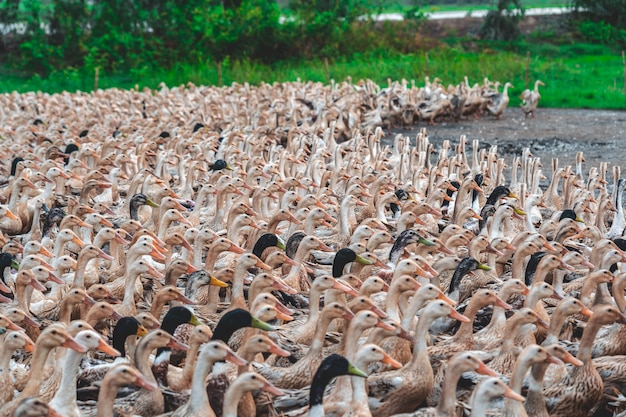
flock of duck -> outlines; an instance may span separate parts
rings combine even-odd
[[[528,149],[510,162],[464,137],[435,149],[424,128],[413,137],[396,135],[393,147],[382,146],[382,123],[372,125],[365,106],[371,82],[353,85],[348,81],[328,86],[312,83],[238,85],[222,88],[185,86],[155,90],[109,90],[70,94],[15,93],[0,96],[0,146],[3,155],[0,215],[0,334],[0,416],[252,416],[256,415],[431,416],[601,416],[613,411],[624,417],[626,370],[626,274],[619,266],[626,261],[622,199],[625,184],[616,166],[610,176],[606,162],[585,172],[582,152],[575,166],[561,167],[554,157],[548,188],[543,191],[544,168]]]

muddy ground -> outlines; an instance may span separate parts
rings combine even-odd
[[[583,151],[586,159],[584,170],[588,171],[589,167],[598,165],[600,161],[607,161],[610,166],[618,164],[626,167],[626,112],[601,110],[546,109],[539,108],[535,119],[526,119],[520,108],[508,108],[500,120],[487,116],[477,119],[463,120],[458,123],[446,121],[430,126],[424,123],[416,126],[411,130],[395,130],[413,138],[422,126],[428,129],[430,142],[438,148],[447,139],[456,144],[463,133],[470,140],[479,139],[481,147],[489,148],[493,145],[498,145],[498,153],[509,163],[514,155],[520,155],[524,147],[529,147],[534,155],[540,157],[543,163],[545,174],[550,175],[550,160],[555,156],[559,158],[559,165],[573,164],[577,151]],[[392,140],[393,135],[387,135],[385,139]]]

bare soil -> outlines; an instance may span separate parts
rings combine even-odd
[[[606,161],[611,165],[626,165],[626,111],[555,109],[538,108],[536,117],[526,119],[520,108],[508,108],[500,120],[487,116],[477,119],[462,120],[458,123],[447,121],[438,123],[433,126],[419,125],[410,130],[396,130],[412,138],[422,126],[426,126],[430,140],[438,149],[444,140],[450,140],[453,144],[458,142],[461,135],[466,135],[470,142],[475,139],[479,139],[481,148],[489,148],[494,145],[498,145],[498,153],[509,162],[513,156],[521,155],[522,150],[528,146],[534,155],[540,157],[544,165],[549,170],[551,158],[558,157],[560,166],[575,163],[575,156],[578,151],[583,151],[586,159],[586,170],[592,166],[598,166],[599,162]],[[386,139],[392,140],[393,136],[387,135]]]

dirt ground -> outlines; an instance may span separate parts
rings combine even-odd
[[[498,145],[498,153],[510,162],[513,156],[520,155],[524,147],[529,147],[534,155],[540,157],[549,174],[550,161],[552,157],[558,156],[560,166],[574,163],[577,151],[583,151],[586,159],[585,172],[592,166],[598,166],[600,161],[607,161],[610,167],[615,164],[626,165],[626,112],[601,110],[548,109],[539,108],[535,119],[526,119],[520,108],[508,108],[499,121],[488,115],[479,119],[463,120],[457,123],[447,121],[435,124],[435,126],[417,125],[411,130],[396,131],[412,137],[418,132],[421,126],[427,127],[430,141],[438,148],[446,138],[453,143],[458,142],[460,135],[464,134],[471,141],[478,138],[481,147],[489,148],[494,145]],[[387,135],[386,139],[392,140],[392,136]]]

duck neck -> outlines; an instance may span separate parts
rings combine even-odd
[[[411,301],[402,319],[401,326],[404,330],[408,331],[412,324],[418,311],[423,307],[427,300],[419,294],[419,290],[414,296]]]
[[[626,279],[622,279],[618,280],[616,279],[613,284],[612,290],[615,303],[620,312],[622,313],[626,312],[626,299],[624,295],[624,290],[626,286]]]
[[[28,382],[26,386],[20,395],[21,399],[29,396],[36,396],[39,394],[39,390],[44,378],[44,373],[43,371],[50,352],[55,347],[51,347],[42,344],[37,346],[34,352],[31,364]]]
[[[201,344],[197,343],[190,344],[190,348],[187,353],[186,358],[187,358],[183,367],[182,374],[182,379],[188,384],[193,380],[193,376],[197,361],[198,353]]]
[[[467,322],[462,322],[459,328],[455,334],[454,334],[453,338],[457,340],[465,340],[473,344],[473,324],[478,311],[483,307],[480,303],[472,299],[465,310],[464,315],[470,320]],[[424,342],[425,344],[426,334],[424,338]]]
[[[231,384],[224,397],[224,404],[223,408],[222,417],[237,417],[237,411],[239,403],[242,398],[247,391],[244,387],[239,385]]]
[[[464,371],[461,367],[457,367],[447,366],[445,372],[444,380],[442,386],[442,392],[437,408],[438,415],[451,416],[455,414],[456,406],[456,393],[457,383]]]
[[[78,288],[85,289],[85,285],[84,276],[86,268],[88,263],[91,258],[84,253],[80,253],[78,257],[77,264],[74,276],[74,281],[71,288]]]
[[[390,290],[386,298],[386,311],[388,318],[396,322],[400,321],[399,299],[402,291],[399,285],[394,285]],[[400,282],[400,280],[396,280],[396,282]]]
[[[135,285],[139,274],[131,270],[127,276],[125,282],[125,286],[124,297],[122,303],[123,309],[130,312],[130,316],[136,314],[136,308],[134,296],[135,294]],[[154,317],[159,317],[158,315]]]
[[[134,357],[135,359],[135,365],[139,371],[143,374],[146,379],[156,384],[157,382],[154,376],[149,362],[150,354],[154,349],[149,343],[145,343],[145,338],[144,343],[140,343],[136,348]]]
[[[60,386],[50,403],[56,410],[65,409],[72,406],[75,406],[76,398],[76,386],[80,363],[84,354],[70,349],[65,356],[65,360],[62,371],[61,385]]]
[[[307,355],[313,355],[321,353],[324,346],[325,336],[328,328],[330,324],[334,318],[322,312],[321,318],[317,323],[314,334],[309,351],[308,350]]]
[[[159,318],[165,305],[168,301],[164,297],[157,294],[154,298],[152,304],[150,312],[153,316]],[[134,300],[134,296],[133,299]],[[134,305],[134,301],[133,302]]]
[[[66,324],[69,324],[71,319],[71,315],[73,304],[72,304],[70,299],[66,297],[62,300],[60,304],[59,317],[59,322]]]
[[[543,383],[545,374],[548,368],[549,364],[544,362],[533,364],[530,374],[528,391],[526,397],[525,407],[529,415],[536,417],[549,417],[543,392]]]
[[[210,405],[208,395],[205,384],[205,381],[212,369],[215,361],[209,358],[201,358],[197,361],[193,375],[193,379],[191,393],[188,404],[189,408],[196,411],[201,411],[205,416],[214,417],[215,414]]]
[[[247,266],[240,264],[238,264],[233,278],[231,292],[231,304],[235,304],[239,306],[246,306],[246,302],[244,294],[244,276],[247,275]]]
[[[557,305],[557,307],[551,318],[549,328],[544,342],[540,345],[544,346],[548,346],[555,343],[558,343],[561,330],[567,318],[567,314],[561,309]]]
[[[0,351],[0,375],[5,374],[3,375],[8,375],[10,372],[10,362],[12,358],[13,353],[15,349],[9,347],[7,343],[5,342],[2,347]]]
[[[97,410],[96,417],[114,417],[114,407],[113,407],[116,396],[120,386],[115,384],[115,381],[111,380],[104,380],[98,395]]]
[[[579,348],[577,356],[577,359],[581,360],[584,364],[583,366],[592,365],[592,353],[593,343],[598,332],[601,326],[600,322],[593,319],[597,317],[594,315],[589,321],[583,332],[583,334],[579,344]]]

